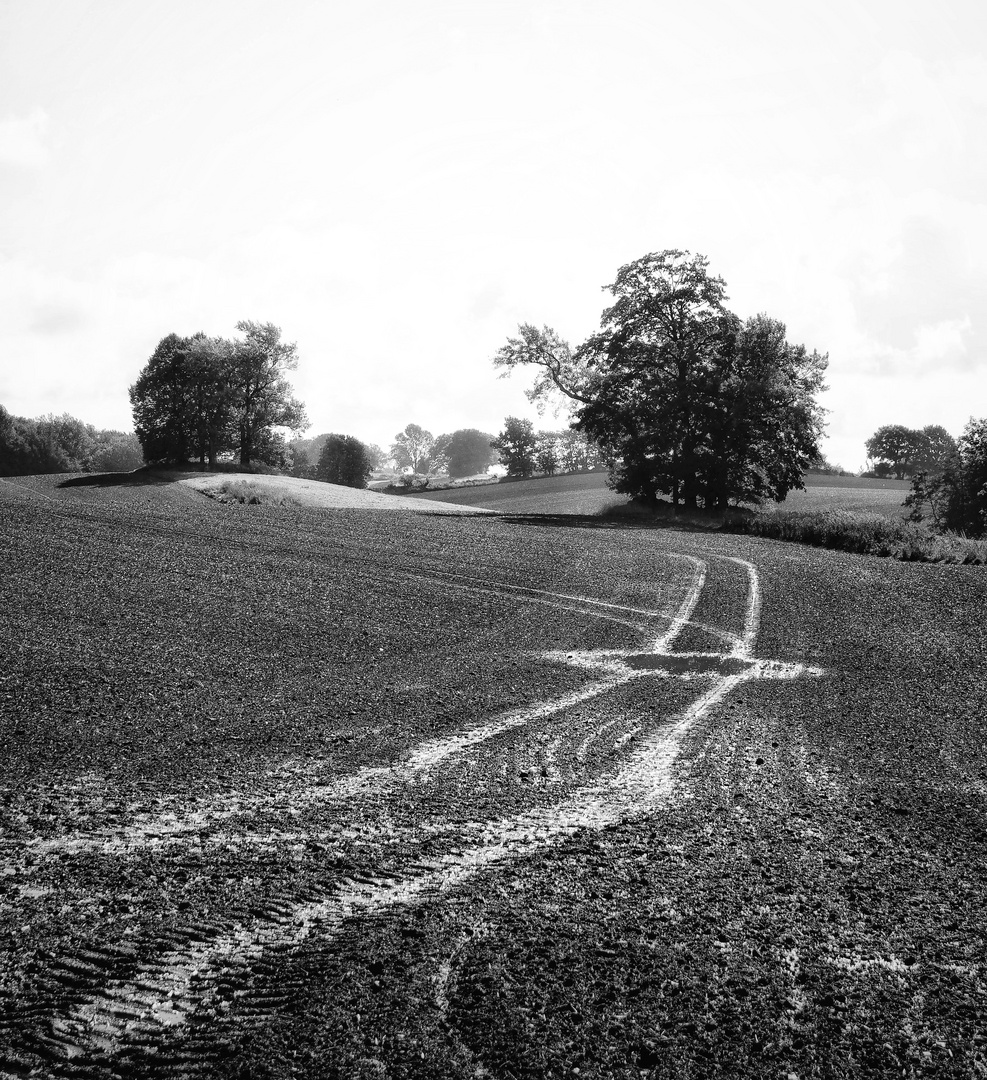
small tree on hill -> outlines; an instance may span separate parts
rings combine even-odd
[[[366,446],[354,436],[336,434],[328,434],[316,467],[316,478],[321,481],[356,488],[365,488],[372,471],[372,461]]]

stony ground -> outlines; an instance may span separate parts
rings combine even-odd
[[[735,537],[543,519],[451,517],[221,505],[179,485],[59,488],[54,477],[0,484],[0,746],[0,1075],[35,1077],[964,1077],[987,1075],[985,728],[987,721],[987,576],[979,569],[902,564]]]

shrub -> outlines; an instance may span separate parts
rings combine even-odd
[[[987,541],[977,541],[952,533],[938,533],[918,522],[893,519],[876,514],[861,514],[848,511],[781,511],[730,520],[723,526],[726,531],[802,543],[855,553],[891,557],[907,561],[987,564]]]
[[[429,487],[430,478],[426,475],[415,473],[403,473],[397,477],[397,485],[404,490],[415,491],[421,491]]]

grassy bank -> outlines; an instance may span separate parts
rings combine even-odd
[[[876,513],[861,513],[843,510],[787,511],[776,510],[749,516],[729,518],[723,525],[724,531],[796,542],[854,553],[882,556],[908,561],[986,565],[987,561],[987,540],[974,540],[952,533],[939,534],[924,524],[906,521]]]

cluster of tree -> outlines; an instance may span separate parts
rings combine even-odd
[[[391,447],[391,456],[398,469],[409,469],[414,473],[427,476],[445,473],[454,479],[486,472],[496,458],[491,445],[494,436],[472,428],[462,429],[435,437],[421,426],[411,423],[396,435]]]
[[[506,373],[524,365],[538,372],[528,399],[542,403],[560,393],[575,403],[574,427],[596,444],[611,463],[611,483],[619,491],[653,504],[664,493],[676,504],[724,507],[729,499],[757,503],[767,498],[781,501],[791,489],[801,487],[803,474],[818,459],[824,412],[814,398],[821,391],[828,358],[787,342],[785,325],[763,314],[743,321],[725,308],[725,281],[707,273],[708,259],[685,251],[665,249],[621,267],[609,289],[616,302],[602,313],[601,330],[574,350],[552,330],[523,324],[493,360]]]
[[[277,428],[299,433],[308,426],[303,405],[293,397],[285,375],[297,366],[296,345],[282,342],[279,327],[243,320],[235,328],[244,335],[242,340],[229,340],[198,333],[186,338],[173,333],[162,339],[130,390],[136,433],[148,464],[170,464],[198,460],[201,466],[214,466],[220,455],[237,455],[243,467],[262,462],[282,469],[289,464],[286,441]]]
[[[112,430],[100,430],[66,413],[60,416],[47,415],[32,419],[12,415],[0,404],[0,475],[8,476],[68,472],[116,472],[131,471],[143,465],[142,450],[135,435]]]
[[[884,425],[865,443],[867,456],[874,463],[870,472],[877,476],[889,476],[893,473],[896,479],[902,479],[919,472],[941,472],[956,454],[957,443],[942,426],[929,425],[921,429],[911,429],[902,425]]]
[[[912,508],[911,519],[921,521],[927,509],[935,526],[941,530],[951,530],[975,537],[987,536],[987,418],[970,419],[950,454],[933,470],[919,470],[913,473],[911,492],[904,503]]]
[[[537,473],[547,474],[585,472],[603,466],[606,462],[599,448],[579,431],[572,429],[557,431],[535,431],[532,421],[511,416],[506,418],[504,428],[490,444],[499,452],[499,461],[505,468],[509,477],[527,478]]]

